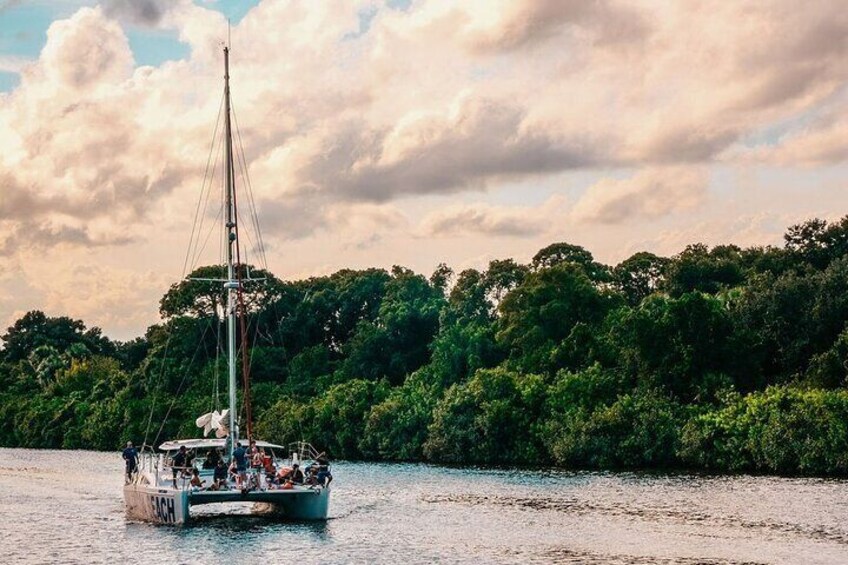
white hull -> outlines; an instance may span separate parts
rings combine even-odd
[[[285,494],[273,498],[266,502],[258,501],[254,507],[255,511],[262,513],[274,514],[283,518],[293,520],[326,520],[328,515],[330,488],[320,488],[316,490],[306,489],[302,493]],[[293,492],[291,491],[276,491],[280,492]]]
[[[162,524],[182,524],[188,521],[190,504],[188,498],[189,491],[170,488],[157,487],[151,484],[142,484],[137,482],[124,485],[124,497],[126,513],[130,519]]]
[[[160,524],[178,525],[190,521],[190,507],[204,504],[236,502],[253,502],[255,511],[265,514],[270,514],[292,520],[326,520],[328,515],[330,488],[297,486],[291,489],[255,490],[244,492],[238,490],[208,491],[174,488],[170,485],[153,486],[145,476],[135,482],[124,485],[124,494],[126,513],[130,519]]]

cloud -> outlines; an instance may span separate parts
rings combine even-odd
[[[734,148],[731,154],[733,159],[750,164],[769,164],[784,167],[813,167],[833,165],[848,161],[848,146],[844,143],[848,132],[848,95],[831,107],[826,107],[799,125],[787,131],[773,142],[766,142],[751,146],[740,145]]]
[[[30,251],[47,249],[52,248],[61,243],[90,248],[103,246],[122,245],[134,241],[132,237],[118,233],[111,233],[98,237],[83,227],[46,222],[23,222],[10,227],[8,231],[0,241],[0,256],[6,256],[26,250]]]
[[[386,203],[413,196],[485,191],[506,181],[540,178],[564,172],[642,166],[699,166],[734,156],[729,150],[757,130],[815,107],[846,79],[846,16],[823,3],[799,15],[778,1],[770,9],[721,3],[710,6],[561,1],[472,2],[456,5],[422,0],[405,11],[378,9],[367,32],[357,34],[361,4],[291,2],[260,2],[233,29],[233,90],[245,151],[259,194],[281,237],[307,237],[326,225],[324,210],[331,202]],[[58,214],[81,220],[111,215],[125,228],[141,228],[153,209],[174,215],[185,206],[174,202],[199,181],[220,86],[220,41],[226,28],[222,14],[189,2],[109,0],[100,8],[82,8],[70,18],[53,23],[39,60],[21,67],[21,85],[0,107],[0,125],[8,141],[2,163],[13,178],[16,194],[6,199],[0,210],[35,211],[43,223]],[[191,49],[191,59],[136,69],[121,22],[175,28]],[[830,150],[811,150],[810,160],[840,158]]]
[[[671,126],[667,126],[660,129],[643,141],[642,154],[643,158],[651,163],[664,164],[687,163],[700,164],[712,160],[725,150],[742,135],[741,131],[729,126],[713,125],[694,126],[681,123]]]
[[[423,236],[448,237],[474,233],[490,236],[519,237],[537,236],[550,231],[553,225],[560,224],[568,217],[565,208],[565,199],[559,196],[553,196],[538,206],[497,206],[483,203],[452,206],[429,215],[421,223],[420,230]]]
[[[0,55],[0,72],[20,73],[27,65],[32,63],[32,60],[24,57],[9,55]]]
[[[160,23],[164,14],[174,2],[166,0],[107,0],[102,4],[104,13],[109,17],[118,19],[138,25],[153,27]]]
[[[474,22],[469,25],[466,41],[473,51],[484,53],[515,50],[532,46],[554,38],[567,26],[574,28],[576,32],[588,32],[599,43],[643,40],[647,29],[639,13],[618,3],[605,0],[590,2],[579,0],[538,0],[533,2],[497,2],[493,5],[489,1],[487,7],[497,14],[492,18],[480,18],[483,22]]]
[[[330,232],[348,244],[364,248],[377,242],[386,232],[407,224],[407,219],[392,205],[382,204],[335,202],[328,201],[322,197],[306,197],[294,202],[288,202],[277,200],[267,200],[259,204],[262,228],[266,234],[291,240],[302,239],[320,232]]]
[[[306,155],[297,170],[295,183],[300,192],[323,191],[332,193],[343,199],[382,202],[407,195],[424,194],[447,194],[470,190],[482,190],[492,181],[586,167],[597,159],[596,147],[584,140],[553,137],[549,132],[524,127],[524,112],[518,107],[499,103],[485,98],[462,97],[444,114],[411,114],[390,129],[369,130],[366,124],[351,122],[338,135],[322,140],[311,154]]]
[[[183,138],[181,131],[165,137],[157,129],[157,121],[142,122],[148,102],[144,75],[133,74],[133,57],[121,26],[105,17],[100,8],[82,8],[71,18],[53,23],[47,33],[47,42],[37,61],[23,68],[21,86],[6,98],[0,109],[0,131],[4,133],[5,150],[0,159],[2,164],[0,204],[0,219],[18,220],[8,231],[6,243],[13,242],[15,248],[39,248],[66,242],[82,246],[127,243],[135,238],[128,232],[141,227],[159,199],[193,176],[186,174],[189,167],[174,150]]]
[[[83,8],[68,20],[57,21],[51,25],[47,32],[47,42],[40,56],[41,69],[58,86],[74,88],[85,88],[101,83],[116,83],[128,77],[133,65],[133,57],[123,31],[116,23],[104,18],[100,9]]]
[[[769,156],[771,161],[786,166],[798,165],[811,166],[829,165],[848,161],[848,147],[845,142],[848,131],[848,116],[843,116],[837,121],[824,126],[794,133],[786,138],[776,150]]]
[[[608,224],[614,224],[636,220],[655,219],[682,210],[692,209],[704,199],[707,187],[707,173],[701,170],[676,167],[672,168],[649,169],[638,172],[629,178],[621,179],[604,178],[592,185],[577,203],[572,212],[575,219],[582,222],[598,222]]]

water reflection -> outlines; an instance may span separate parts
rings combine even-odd
[[[175,529],[188,535],[198,532],[214,532],[224,534],[243,534],[273,536],[277,536],[283,533],[305,537],[309,540],[324,541],[329,537],[329,522],[302,522],[286,520],[279,517],[248,514],[240,514],[228,515],[222,512],[205,514],[193,515],[191,520],[187,525]]]

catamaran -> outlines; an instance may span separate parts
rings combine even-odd
[[[244,338],[244,271],[240,259],[237,201],[235,183],[229,67],[229,47],[224,47],[224,115],[225,207],[224,222],[226,254],[226,279],[220,281],[226,292],[228,392],[228,407],[220,412],[216,410],[200,416],[195,423],[204,430],[204,438],[167,441],[158,446],[158,452],[142,450],[139,463],[127,477],[124,489],[126,513],[129,518],[163,524],[183,524],[190,520],[192,507],[215,503],[249,503],[253,511],[273,513],[292,520],[326,520],[328,513],[331,477],[326,458],[303,440],[286,446],[256,440],[252,437],[249,404],[246,399],[246,438],[240,438],[236,388],[237,350],[236,346],[237,318]],[[214,430],[215,438],[205,437]],[[242,366],[247,368],[248,362],[243,359]],[[245,368],[245,386],[248,381]]]

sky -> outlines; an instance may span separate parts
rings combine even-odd
[[[0,0],[0,329],[32,309],[81,319],[115,339],[131,339],[158,321],[158,300],[186,271],[186,253],[205,176],[222,91],[223,43],[230,33],[233,105],[271,272],[284,279],[296,279],[351,268],[405,266],[427,275],[442,261],[456,270],[485,267],[491,259],[512,257],[524,263],[548,243],[563,241],[585,246],[601,261],[612,265],[643,249],[670,257],[691,243],[780,246],[786,226],[814,217],[835,220],[848,213],[848,11],[837,1],[726,1],[438,0],[251,0]],[[191,258],[189,267],[217,261],[213,254]]]

